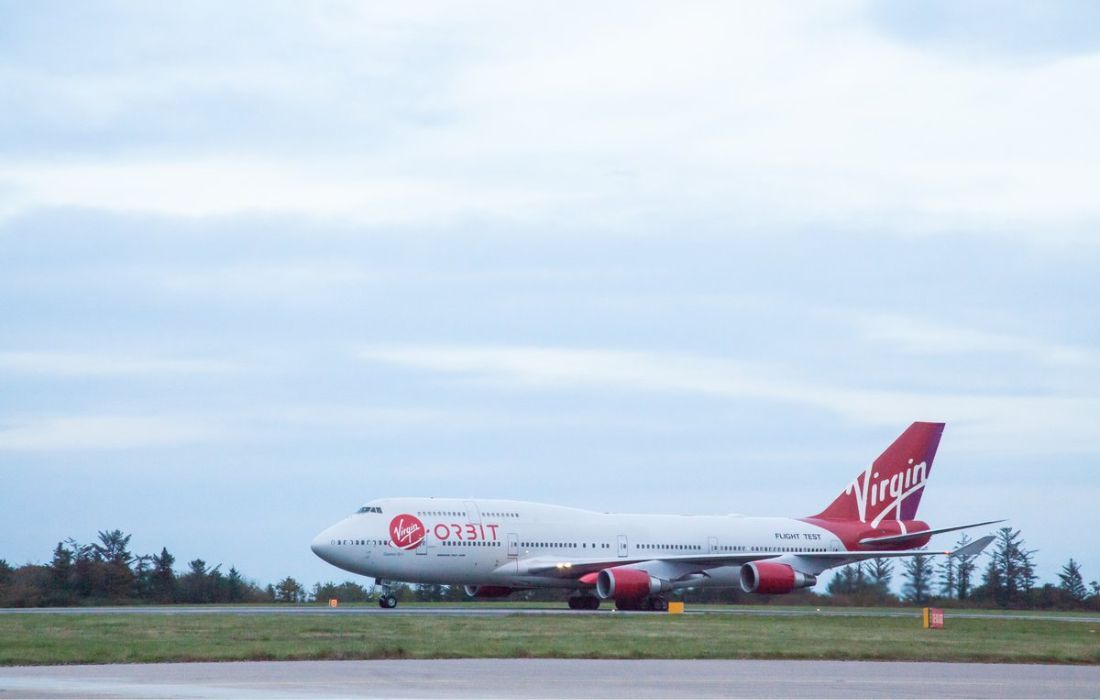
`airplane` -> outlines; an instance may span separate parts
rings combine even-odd
[[[739,587],[747,593],[782,594],[813,586],[825,570],[868,559],[910,557],[920,555],[977,556],[994,538],[984,536],[955,551],[930,552],[922,550],[933,535],[993,524],[998,520],[934,529],[915,517],[945,423],[914,422],[865,470],[861,471],[822,512],[803,518],[693,515],[615,514],[523,501],[468,498],[386,498],[371,501],[316,536],[310,548],[319,558],[346,571],[377,578],[380,607],[396,607],[391,582],[463,585],[467,595],[477,598],[502,598],[517,591],[538,588],[566,589],[570,609],[596,610],[604,600],[613,600],[618,610],[668,610],[668,593],[688,587]]]

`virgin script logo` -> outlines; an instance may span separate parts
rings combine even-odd
[[[854,496],[860,521],[866,523],[871,516],[871,523],[875,528],[892,511],[897,519],[902,519],[901,509],[905,499],[924,488],[929,468],[924,461],[914,465],[914,459],[909,459],[907,465],[883,477],[871,466],[845,489],[844,493]]]
[[[419,546],[426,536],[426,530],[423,524],[417,517],[407,514],[403,514],[392,518],[390,525],[390,537],[396,547],[407,550],[414,549]]]

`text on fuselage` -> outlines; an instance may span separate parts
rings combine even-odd
[[[778,532],[774,533],[777,540],[796,540],[800,539],[807,540],[820,540],[823,535],[811,533],[782,533]]]
[[[444,541],[452,538],[457,540],[468,541],[475,541],[479,540],[492,541],[498,541],[497,529],[499,524],[478,524],[468,523],[464,524],[454,523],[437,523],[432,530],[437,540]]]

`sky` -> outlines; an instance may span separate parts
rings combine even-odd
[[[309,552],[312,536],[374,497],[424,495],[534,500],[609,511],[806,516],[819,511],[914,419],[948,423],[919,515],[938,527],[1003,517],[1021,531],[1046,582],[1073,556],[1088,580],[1100,578],[1100,550],[1091,544],[1100,494],[1100,95],[1100,7],[1095,2],[543,3],[0,3],[0,557],[14,564],[47,561],[56,542],[117,528],[132,534],[131,549],[235,566],[262,585],[290,575],[305,583],[349,578]]]

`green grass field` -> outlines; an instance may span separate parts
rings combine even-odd
[[[9,615],[0,617],[0,665],[194,661],[490,657],[605,658],[757,658],[919,660],[1023,663],[1100,664],[1100,624],[1038,620],[948,620],[946,630],[922,630],[918,618],[771,617],[715,615],[614,615],[467,617],[308,615],[219,616],[215,615],[144,616],[120,615]]]

